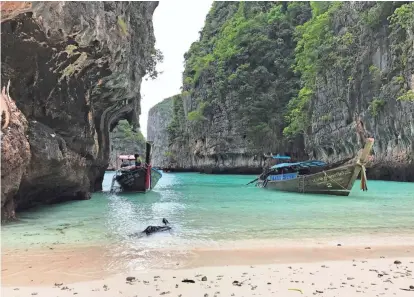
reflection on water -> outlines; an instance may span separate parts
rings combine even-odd
[[[314,238],[333,238],[344,235],[355,236],[398,234],[413,234],[414,218],[412,214],[414,183],[369,182],[369,192],[359,192],[357,184],[349,197],[306,195],[270,191],[244,185],[255,177],[253,176],[209,175],[191,173],[179,174],[165,174],[153,191],[146,194],[109,194],[112,174],[105,175],[102,193],[95,193],[91,200],[69,202],[36,208],[19,214],[20,221],[2,226],[2,247],[49,247],[55,245],[90,245],[111,246],[111,252],[122,257],[131,259],[129,265],[140,266],[145,258],[152,257],[157,260],[162,252],[163,264],[170,259],[173,266],[178,255],[186,258],[185,247],[203,246],[216,247],[234,240],[300,239],[302,241]],[[148,236],[130,236],[143,230],[149,225],[162,225],[161,218],[168,218],[173,230]]]

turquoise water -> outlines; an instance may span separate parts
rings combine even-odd
[[[313,240],[317,238],[358,237],[414,234],[414,183],[401,183],[377,181],[368,181],[369,192],[360,191],[358,182],[349,197],[314,195],[307,195],[272,191],[245,185],[255,176],[215,175],[207,175],[194,173],[164,174],[153,192],[145,194],[122,194],[96,193],[91,200],[70,202],[37,208],[19,214],[20,221],[2,226],[2,247],[46,247],[54,244],[77,245],[102,245],[115,243],[144,248],[192,246],[217,246],[234,241],[265,240]],[[148,225],[160,225],[163,217],[168,219],[173,227],[173,231],[140,238],[128,235],[144,230]],[[112,174],[106,174],[104,182],[104,190],[109,190]]]

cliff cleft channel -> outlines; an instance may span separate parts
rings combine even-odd
[[[132,125],[137,126],[140,109],[140,87],[142,79],[146,74],[154,75],[154,68],[159,55],[154,48],[155,39],[153,34],[152,15],[158,3],[152,2],[2,2],[1,51],[1,67],[2,85],[10,79],[10,122],[7,128],[2,129],[2,163],[1,176],[2,182],[1,205],[3,220],[14,218],[14,211],[30,207],[40,203],[48,203],[74,199],[88,199],[91,192],[100,190],[105,170],[108,166],[109,152],[109,131],[114,128],[120,119],[127,119]]]
[[[134,127],[125,120],[120,120],[115,128],[111,131],[109,135],[110,143],[110,152],[109,165],[108,169],[117,170],[121,164],[119,157],[121,155],[133,155],[138,152],[144,158],[146,151],[146,141],[140,130],[134,131]]]
[[[165,168],[170,166],[171,157],[172,157],[171,153],[169,150],[169,138],[167,129],[170,123],[173,113],[172,105],[173,101],[173,97],[165,99],[150,109],[148,114],[147,135],[147,139],[152,142],[152,162],[153,166],[158,167]]]

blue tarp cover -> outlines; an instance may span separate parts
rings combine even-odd
[[[297,178],[298,174],[297,172],[293,173],[284,174],[274,175],[270,175],[268,179],[274,181],[284,180],[288,180]]]
[[[272,166],[271,169],[277,169],[287,167],[300,167],[304,168],[309,167],[320,167],[328,165],[326,163],[322,161],[318,161],[314,160],[315,161],[308,161],[293,163],[283,163]]]

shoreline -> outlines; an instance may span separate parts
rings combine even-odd
[[[125,238],[115,239],[108,241],[80,242],[74,242],[70,244],[63,242],[46,242],[28,245],[10,244],[2,244],[0,248],[4,251],[28,251],[41,252],[58,249],[86,249],[99,247],[105,250],[109,250],[113,247],[117,246],[123,248],[133,249],[139,246],[144,249],[156,251],[187,251],[191,250],[200,251],[223,250],[266,248],[282,247],[289,248],[306,247],[304,248],[321,247],[330,247],[340,245],[349,247],[374,246],[414,246],[414,229],[408,229],[403,232],[392,231],[373,234],[349,234],[340,236],[333,234],[329,236],[321,237],[317,236],[311,237],[269,238],[243,239],[235,240],[215,240],[179,242],[164,241],[165,237],[157,237],[165,234],[153,234],[152,238],[144,237],[144,241],[126,241]],[[145,245],[151,241],[154,245]],[[159,246],[164,244],[164,247]]]
[[[401,241],[397,243],[383,245],[373,242],[369,244],[347,244],[338,240],[339,246],[331,244],[303,244],[298,242],[294,245],[284,244],[286,245],[240,246],[212,248],[199,247],[175,249],[146,249],[138,248],[126,250],[122,247],[116,246],[75,247],[57,246],[52,248],[16,249],[2,249],[2,286],[47,286],[62,282],[68,284],[86,281],[96,281],[127,273],[148,273],[162,269],[171,272],[183,270],[217,267],[252,265],[275,265],[299,263],[306,263],[310,264],[327,261],[351,261],[357,259],[385,259],[414,257],[414,243]]]

